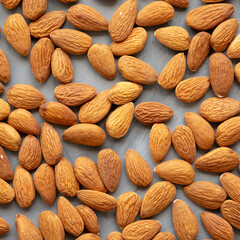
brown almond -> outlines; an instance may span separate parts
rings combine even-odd
[[[240,43],[239,45],[240,34],[238,34],[233,40],[230,44],[227,50],[227,56],[230,58],[239,58],[240,56]]]
[[[86,233],[82,235],[77,238],[76,240],[101,240],[101,237],[100,239],[99,235],[91,233]]]
[[[122,234],[119,232],[115,231],[113,232],[112,232],[108,235],[106,240],[123,240]]]
[[[63,3],[69,4],[70,3],[76,2],[78,0],[57,0]]]
[[[23,0],[22,3],[22,12],[25,18],[29,19],[30,20],[35,20],[39,18],[39,17],[43,15],[47,8],[47,0],[40,0],[42,1],[34,0]]]
[[[240,82],[240,63],[237,63],[235,66],[234,71],[235,77],[239,84]]]
[[[9,82],[11,76],[11,72],[8,59],[6,54],[5,54],[3,50],[0,49],[0,82],[6,83]]]
[[[5,89],[4,85],[0,82],[0,95],[4,93]]]
[[[2,121],[8,117],[11,111],[11,109],[9,105],[6,101],[1,98],[0,99],[0,121]]]
[[[0,167],[1,165],[0,172],[0,178],[2,178],[4,180],[9,181],[13,179],[13,171],[10,163],[7,156],[4,151],[2,147],[0,145]]]
[[[0,179],[0,205],[4,205],[11,202],[14,199],[15,195],[13,188],[5,181],[1,178]]]
[[[8,233],[10,231],[10,227],[7,221],[2,218],[0,218],[0,235],[2,235]]]
[[[10,9],[12,9],[18,6],[18,4],[22,1],[20,0],[1,0],[1,2],[5,8]]]
[[[189,0],[164,0],[164,1],[169,3],[174,6],[180,8],[187,8],[189,4]]]
[[[172,233],[168,232],[161,232],[157,234],[152,240],[175,240],[175,237]]]

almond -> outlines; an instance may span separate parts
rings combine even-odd
[[[184,77],[186,69],[186,62],[185,57],[183,53],[178,53],[171,59],[163,69],[158,79],[158,83],[162,88],[167,89],[171,89],[175,88],[178,84],[178,83],[182,81]]]
[[[29,29],[32,37],[38,38],[49,37],[50,34],[54,31],[60,28],[64,24],[66,17],[66,13],[63,11],[52,11],[45,14],[35,21],[31,23],[30,22]]]
[[[152,240],[175,240],[175,238],[173,234],[169,232],[161,232],[155,236]]]
[[[222,4],[212,4],[201,6],[190,11],[186,16],[185,20],[187,25],[192,28],[199,31],[211,29],[215,27],[220,23],[227,19],[233,14],[234,10],[234,6],[230,4],[224,3],[220,3]]]
[[[177,235],[180,240],[187,240],[187,239],[191,240],[195,240],[197,236],[199,231],[199,227],[198,222],[196,217],[188,205],[183,201],[179,199],[178,199],[173,202],[172,212],[172,216],[174,228]]]
[[[125,166],[127,174],[129,179],[134,185],[142,187],[145,187],[151,184],[152,180],[152,172],[149,166],[145,160],[143,159],[141,155],[134,150],[133,149],[129,149],[126,154],[125,159]]]
[[[51,73],[51,58],[55,48],[51,40],[47,38],[40,38],[34,46],[31,51],[30,58],[30,62],[32,71],[35,78],[38,82],[45,82],[49,77]]]
[[[96,234],[91,233],[88,233],[84,234],[78,237],[76,240],[101,240],[101,238]]]
[[[77,4],[69,8],[67,15],[67,20],[74,26],[82,30],[91,31],[104,31],[108,29],[108,22],[105,17],[93,8],[87,5],[83,4]]]
[[[5,8],[10,9],[12,9],[18,6],[18,4],[22,1],[20,0],[1,0],[1,2]]]
[[[239,43],[240,35],[239,33],[233,40],[230,44],[227,50],[227,56],[230,58],[239,58],[240,56],[240,47]]]
[[[174,16],[174,8],[169,4],[163,1],[155,1],[157,2],[153,2],[147,5],[142,9],[138,12],[136,19],[136,24],[140,26],[151,26],[160,25],[165,23],[171,20]]]
[[[183,28],[178,26],[172,26],[168,27],[165,27],[157,29],[154,34],[158,41],[167,47],[174,50],[179,51],[183,51],[188,50],[189,47],[191,42],[191,39],[188,32]]]
[[[130,81],[137,83],[142,84],[150,85],[156,82],[158,78],[158,74],[154,69],[153,67],[137,58],[130,56],[123,56],[119,58],[118,63],[118,67],[119,71],[123,77]]]
[[[151,131],[149,137],[149,144],[150,150],[153,160],[157,163],[162,161],[168,152],[170,148],[171,144],[171,133],[167,126],[164,124],[154,124],[151,129]]]
[[[60,193],[69,197],[75,197],[79,188],[79,184],[76,179],[74,174],[74,170],[71,164],[66,158],[62,157],[55,167],[55,179],[57,188]]]
[[[109,23],[108,30],[111,37],[115,42],[121,42],[127,38],[131,33],[134,25],[137,13],[137,7],[138,5],[136,0],[127,0],[115,11]]]
[[[13,111],[12,111],[9,116],[8,119],[8,124],[10,125],[20,132],[26,134],[38,135],[40,132],[40,128],[36,119],[32,114],[32,113],[24,109],[17,109]]]
[[[204,62],[208,55],[210,50],[210,39],[211,35],[209,33],[205,32],[200,32],[194,36],[189,47],[188,52],[187,60],[188,68],[192,71],[197,71],[201,66]]]
[[[238,63],[235,65],[234,74],[235,72],[235,77],[239,84],[240,82],[240,63]]]
[[[76,179],[78,180],[81,185],[90,190],[95,190],[103,192],[106,192],[107,190],[99,174],[97,166],[94,161],[87,157],[80,157],[76,159],[74,165],[74,171]]]
[[[85,204],[97,211],[106,212],[107,212],[111,211],[115,209],[117,205],[117,202],[115,198],[105,193],[93,190],[79,190],[77,193],[78,198]]]
[[[209,234],[216,240],[234,240],[234,233],[232,228],[230,224],[222,218],[215,214],[208,212],[202,212],[201,215],[201,220],[204,227]]]
[[[133,222],[136,218],[139,212],[141,205],[141,199],[139,195],[136,193],[131,191],[129,192],[128,192],[121,194],[117,200],[116,217],[117,222],[120,228],[122,229]]]
[[[76,2],[78,0],[57,0],[63,3],[67,3],[65,4]]]
[[[29,29],[28,25],[23,17],[19,14],[11,14],[6,20],[4,24],[4,34],[6,38],[9,43],[19,54],[23,56],[27,56],[29,54],[31,47],[31,38]]]
[[[3,218],[0,218],[0,235],[2,235],[8,233],[10,231],[10,227],[8,223],[7,224],[7,220],[6,222]]]
[[[159,231],[161,228],[161,224],[159,221],[155,220],[140,220],[128,225],[129,226],[125,227],[122,233],[123,239],[128,240],[132,239],[145,240],[149,240],[153,238]]]
[[[66,52],[70,54],[77,55],[81,55],[86,53],[91,46],[92,44],[92,38],[88,35],[82,32],[76,30],[68,29],[60,29],[52,32],[51,31],[50,37],[54,44],[61,48]]]
[[[80,215],[73,205],[65,198],[61,196],[61,197],[58,198],[58,202],[57,206],[58,210],[58,215],[63,224],[65,231],[76,237],[80,235],[82,232],[84,228],[84,223]]]
[[[119,232],[115,231],[113,232],[112,232],[108,235],[106,240],[123,240],[122,234]]]
[[[164,122],[170,119],[174,114],[173,110],[169,107],[165,105],[158,102],[143,102],[139,104],[138,104],[135,109],[135,116],[140,123],[147,125],[152,125],[152,124]]]
[[[147,41],[147,33],[145,29],[140,27],[137,27],[133,29],[131,33],[124,41],[120,42],[115,42],[111,43],[110,48],[115,56],[131,55],[135,54],[139,52],[144,48]]]
[[[171,183],[167,181],[162,181],[154,184],[149,188],[145,194],[143,199],[141,208],[140,215],[143,218],[147,218],[155,215],[159,213],[169,205],[173,200],[176,194],[176,187]]]
[[[1,178],[0,179],[0,205],[4,205],[11,202],[14,199],[15,195],[13,188],[5,181]]]
[[[214,122],[221,122],[226,120],[236,115],[240,112],[240,103],[239,101],[229,97],[223,98],[212,97],[205,100],[200,106],[199,111],[202,117],[204,117],[207,121]]]
[[[11,72],[8,59],[6,54],[0,49],[0,82],[6,83],[9,82],[11,74]]]
[[[183,160],[176,159],[172,159],[174,160],[171,160],[161,163],[155,167],[154,172],[161,178],[174,183],[182,185],[187,185],[191,184],[194,180],[195,176],[195,173],[193,167],[187,162]]]
[[[46,203],[51,206],[54,202],[56,197],[57,192],[55,180],[55,174],[54,169],[50,166],[48,164],[44,163],[45,164],[40,165],[36,171],[35,171],[33,179],[34,179],[34,184],[37,191],[41,197],[44,201]]]
[[[75,125],[77,122],[77,118],[75,114],[71,109],[64,105],[60,103],[56,102],[49,102],[42,104],[39,109],[39,112],[41,116],[44,120],[49,122],[52,123],[60,125],[69,126]]]
[[[4,180],[9,181],[13,179],[13,171],[10,163],[7,156],[4,151],[2,147],[0,145],[0,167],[1,165],[0,172],[0,178],[2,178]]]
[[[12,106],[16,108],[31,109],[35,109],[40,107],[41,105],[42,104],[46,102],[45,96],[39,91],[37,89],[30,85],[24,84],[17,84],[12,86],[8,89],[7,96],[6,96],[8,101]]]
[[[41,1],[35,0],[23,0],[22,3],[22,10],[24,17],[30,20],[35,20],[39,18],[39,17],[43,15],[47,8],[47,0],[39,0]]]
[[[210,82],[209,77],[194,77],[196,78],[191,78],[183,81],[178,84],[175,90],[175,93],[178,99],[183,102],[190,103],[194,102],[198,100],[204,96],[207,92],[210,86]]]
[[[116,65],[115,61],[114,56],[111,50],[107,45],[103,44],[95,44],[91,46],[88,51],[88,59],[91,64],[93,67],[99,74],[108,79],[114,79],[116,75]]]
[[[184,191],[188,198],[189,198],[194,202],[200,206],[207,209],[218,209],[226,199],[227,195],[224,189],[218,185],[217,184],[205,181],[197,181],[199,182],[195,182],[190,185],[183,187]]]
[[[103,129],[98,126],[94,124],[78,124],[66,129],[63,133],[62,138],[67,141],[74,143],[80,144],[88,146],[100,146],[104,143],[106,136],[106,135]]]
[[[1,98],[0,99],[0,121],[2,121],[8,117],[11,111],[9,104],[4,100]]]
[[[164,0],[164,1],[169,3],[174,6],[180,8],[187,8],[189,4],[189,0]]]
[[[15,197],[17,202],[20,207],[25,208],[30,207],[32,204],[35,198],[35,190],[32,178],[29,172],[26,170],[20,165],[18,165],[15,170],[14,175],[13,184],[13,188],[15,192]]]
[[[41,147],[39,142],[37,138],[32,135],[27,135],[24,139],[20,148],[18,155],[19,162],[21,165],[21,166],[30,171],[35,169],[40,165],[42,160],[42,156]]]
[[[0,82],[0,95],[4,93],[5,89],[4,85]]]

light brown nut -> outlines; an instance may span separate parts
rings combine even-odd
[[[175,240],[175,237],[172,233],[168,232],[161,232],[155,236],[152,240]]]
[[[233,40],[230,44],[227,50],[227,56],[230,58],[239,58],[240,56],[240,43],[239,45],[240,34],[238,34]]]
[[[4,180],[9,181],[13,179],[13,171],[10,163],[7,156],[4,151],[2,147],[0,145],[0,167],[1,165],[0,172],[0,178],[2,178]]]
[[[99,235],[91,233],[87,233],[85,234],[84,234],[78,237],[76,240],[101,240],[101,237],[100,239]]]
[[[0,82],[6,83],[9,82],[11,76],[11,72],[8,59],[6,55],[3,51],[3,50],[0,49]]]
[[[240,63],[237,63],[235,66],[234,71],[236,80],[237,80],[239,84],[240,82]]]
[[[4,205],[11,202],[14,199],[15,195],[13,188],[5,181],[1,178],[0,179],[0,205]]]
[[[1,98],[0,99],[0,121],[2,121],[8,117],[11,111],[9,104],[4,100]]]
[[[2,235],[8,233],[10,231],[10,227],[7,221],[6,221],[2,218],[0,218],[0,235]]]
[[[180,8],[187,8],[189,4],[189,0],[164,0],[164,1],[169,3],[174,6]]]
[[[115,231],[113,232],[112,232],[108,235],[106,240],[123,240],[122,234],[119,232]]]
[[[22,3],[22,10],[24,17],[30,20],[35,20],[39,18],[39,17],[43,15],[47,8],[47,0],[23,0]]]
[[[4,85],[0,82],[0,95],[4,93],[5,89]]]
[[[1,0],[1,2],[5,8],[10,9],[12,9],[18,6],[18,4],[22,1],[20,0]]]

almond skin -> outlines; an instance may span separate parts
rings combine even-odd
[[[172,233],[168,232],[161,232],[157,234],[152,240],[175,240],[175,237]]]
[[[240,35],[239,33],[233,40],[230,44],[227,50],[227,56],[230,58],[239,58],[240,56],[240,47],[239,43]]]
[[[130,81],[137,83],[142,84],[150,85],[156,82],[158,78],[158,73],[148,64],[144,62],[137,58],[130,56],[123,56],[119,58],[118,63],[118,67],[119,71],[123,77]]]
[[[67,20],[74,26],[79,29],[89,31],[104,31],[108,29],[108,22],[105,17],[93,8],[87,5],[83,4],[77,4],[69,8],[67,15]]]
[[[136,20],[136,24],[139,26],[151,26],[160,25],[165,23],[171,20],[174,16],[174,8],[169,4],[165,2],[161,1],[155,1],[157,2],[153,2],[147,5],[142,9],[138,12]]]
[[[7,156],[4,151],[2,147],[0,145],[0,167],[1,165],[0,172],[0,178],[2,178],[4,180],[9,181],[13,179],[13,171],[10,163]]]
[[[189,0],[164,0],[164,1],[169,3],[174,6],[180,8],[187,8],[189,4]]]
[[[7,224],[7,220],[6,222],[3,218],[0,218],[0,235],[2,235],[8,233],[10,231],[10,227],[8,223]]]
[[[0,82],[6,83],[9,82],[11,74],[11,72],[8,59],[6,54],[0,49]]]
[[[84,234],[78,237],[76,240],[101,240],[101,238],[96,234],[91,233],[88,233]]]
[[[4,85],[0,82],[0,95],[4,93],[5,89]]]
[[[145,194],[143,199],[141,208],[140,215],[143,218],[147,218],[155,215],[159,213],[169,205],[173,200],[176,194],[176,187],[171,183],[167,181],[162,181],[154,184],[149,188]]]
[[[44,120],[49,122],[52,123],[65,126],[71,126],[76,124],[77,122],[77,118],[75,114],[71,109],[64,105],[60,103],[56,102],[49,102],[42,104],[40,107],[39,112],[41,116]]]
[[[39,18],[39,17],[43,15],[47,8],[47,0],[43,0],[39,1],[35,0],[23,0],[22,3],[22,10],[24,17],[30,20],[35,20]]]
[[[167,89],[171,89],[175,88],[178,84],[178,83],[182,81],[184,77],[186,69],[186,61],[185,57],[183,53],[178,53],[171,59],[163,69],[161,73],[158,78],[158,83],[162,88]]]
[[[128,225],[132,223],[136,218],[139,212],[141,205],[141,199],[139,195],[136,193],[131,191],[129,192],[128,192],[121,194],[117,200],[116,217],[117,222],[120,228],[123,229]]]
[[[5,181],[1,178],[0,179],[0,205],[4,205],[11,202],[14,199],[15,195],[13,188]]]
[[[168,152],[171,145],[171,133],[167,126],[164,124],[154,124],[151,129],[151,131],[149,137],[149,144],[150,150],[153,160],[157,163],[161,162],[164,158]]]
[[[186,16],[185,21],[188,26],[198,31],[207,30],[211,29],[215,27],[220,23],[227,19],[233,14],[234,10],[234,6],[230,4],[224,3],[220,3],[222,4],[211,4],[202,6],[194,9],[189,12]]]
[[[6,38],[9,43],[19,54],[23,56],[27,56],[29,54],[31,47],[31,38],[29,28],[24,18],[19,14],[11,14],[6,20],[4,24],[4,34]]]
[[[122,234],[119,232],[115,231],[113,232],[112,232],[108,235],[106,240],[123,240]]]
[[[236,80],[237,80],[239,84],[240,82],[240,63],[237,63],[235,66],[234,71]]]
[[[0,121],[2,121],[8,117],[11,111],[11,109],[9,105],[6,101],[1,98],[0,99]]]
[[[63,84],[59,85],[55,88],[54,95],[57,100],[63,104],[71,107],[80,105],[90,100],[95,97],[96,93],[97,93],[97,89],[87,84],[79,83],[70,83],[66,84]]]
[[[22,1],[20,0],[1,0],[1,2],[5,8],[10,9],[12,9],[18,6],[18,4]]]
[[[145,160],[143,159],[141,155],[134,150],[133,149],[129,149],[126,154],[125,159],[125,166],[127,174],[129,179],[134,185],[142,187],[145,187],[151,184],[152,180],[152,172],[149,166]]]
[[[165,27],[157,29],[154,33],[154,35],[160,43],[171,49],[178,51],[183,51],[188,50],[189,47],[191,42],[191,39],[188,32],[183,28],[178,26],[173,26],[169,27]]]
[[[186,195],[194,202],[200,206],[207,209],[218,209],[226,199],[227,195],[224,189],[218,185],[217,184],[205,181],[199,181],[191,184],[183,188]]]

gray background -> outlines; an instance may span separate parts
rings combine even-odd
[[[153,171],[156,165],[152,159],[149,150],[148,139],[151,126],[145,126],[133,119],[130,129],[126,136],[119,140],[111,139],[108,135],[103,146],[97,148],[81,146],[63,141],[63,155],[73,164],[76,158],[80,156],[87,156],[96,161],[98,152],[102,149],[107,148],[111,148],[117,152],[121,158],[122,162],[122,170],[120,183],[117,189],[112,195],[116,198],[121,194],[127,191],[136,191],[142,199],[148,188],[141,188],[137,187],[130,182],[127,177],[124,166],[124,157],[127,150],[131,148],[139,152],[148,163]],[[23,83],[32,85],[45,94],[47,101],[55,101],[53,92],[55,88],[59,83],[51,76],[46,83],[39,83],[34,79],[29,62],[29,56],[25,57],[18,55],[12,47],[7,43],[2,30],[0,41],[0,48],[4,50],[8,57],[12,73],[10,82],[6,85],[6,90],[15,83]],[[143,91],[139,98],[134,101],[135,106],[139,103],[146,101],[156,101],[169,105],[174,111],[174,117],[166,123],[172,132],[176,126],[184,124],[184,113],[190,111],[197,112],[202,101],[214,95],[211,89],[208,92],[201,100],[191,104],[182,103],[175,96],[174,91],[164,90],[156,83],[150,86],[145,86]],[[0,216],[4,218],[10,223],[11,231],[7,235],[0,237],[0,239],[12,240],[17,239],[14,223],[15,215],[21,213],[27,216],[38,226],[38,217],[41,212],[46,210],[50,210],[57,213],[57,200],[51,207],[45,204],[37,193],[34,203],[29,209],[25,209],[19,208],[15,200],[9,204],[0,207]],[[115,80],[107,80],[100,76],[91,66],[85,54],[82,56],[70,56],[74,66],[75,76],[73,82],[86,83],[91,85],[97,88],[98,92],[110,88],[117,82],[125,80],[118,72]],[[144,49],[135,56],[148,63],[160,73],[166,64],[177,52],[169,49],[158,42],[154,37],[154,31],[159,27],[146,28],[148,35],[147,43]],[[93,7],[103,14],[109,21],[113,13],[125,0],[96,0],[94,1],[84,0],[77,2],[87,4]],[[199,0],[190,1],[190,6],[186,9],[181,9],[175,8],[175,17],[170,22],[163,25],[164,26],[176,25],[185,27],[189,31],[191,38],[197,33],[185,25],[185,16],[190,10],[204,4]],[[101,228],[100,238],[105,239],[110,232],[120,230],[116,224],[114,211],[109,213],[103,213],[97,212]],[[180,198],[187,202],[197,217],[199,224],[199,233],[197,239],[210,238],[202,226],[200,220],[200,213],[205,210],[188,200],[185,195],[181,186],[177,185],[177,194],[175,198]],[[159,220],[162,225],[162,231],[170,231],[175,234],[171,218],[171,205],[153,218]],[[89,32],[93,39],[93,43],[104,43],[108,45],[111,43],[111,39],[107,32]],[[220,174],[210,174],[201,172],[196,169],[196,174],[195,181],[206,180],[219,184],[219,178]],[[3,29],[5,19],[11,14],[16,13],[21,13],[21,3],[15,10],[7,10],[0,4],[0,27]],[[47,11],[58,10],[62,10],[67,11],[71,5],[67,5],[55,0],[49,0]],[[187,69],[185,79],[192,77],[203,76],[208,76],[208,58],[197,73],[192,73]],[[229,94],[230,97],[240,100],[240,86],[235,80],[233,86]],[[17,153],[5,150],[14,170],[18,164]],[[238,0],[227,1],[235,5],[235,12],[232,17],[239,17],[240,3]],[[179,158],[172,146],[164,161],[176,158]],[[138,8],[139,10],[152,1],[138,0]],[[40,125],[43,121],[37,111],[32,111]],[[54,126],[61,136],[66,127],[56,126]],[[240,142],[231,147],[240,154]],[[76,206],[81,203],[77,198],[71,199],[72,204]],[[161,179],[153,173],[153,184]],[[67,21],[62,28],[74,28]],[[105,129],[106,118],[98,124]],[[202,155],[206,152],[197,149],[197,157]],[[240,235],[239,231],[235,231],[235,239],[239,239]],[[75,239],[71,236],[66,234],[66,239]],[[239,173],[236,168],[233,172],[239,176]],[[79,107],[73,109],[77,115]],[[6,100],[6,91],[2,97]],[[32,46],[37,41],[33,39]],[[215,211],[218,215],[220,211]],[[234,66],[237,62],[238,61],[234,61]],[[213,125],[215,129],[217,125]]]

